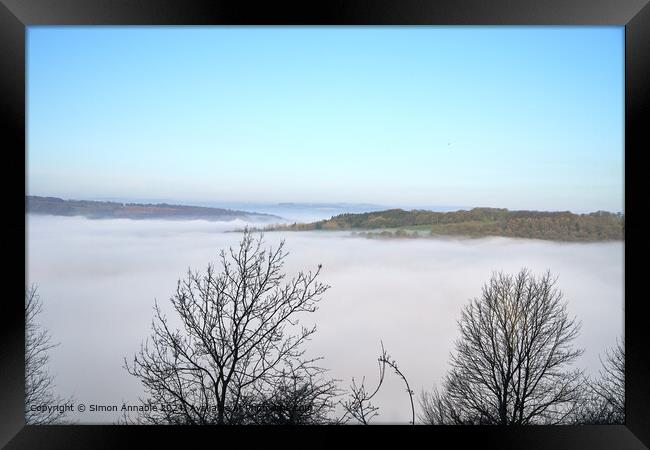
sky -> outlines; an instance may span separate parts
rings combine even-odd
[[[599,210],[623,211],[624,165],[624,27],[425,27],[29,27],[27,62],[27,194],[79,199],[124,198],[162,198],[180,201],[251,202],[358,202],[409,206],[428,205],[464,205],[583,212]]]

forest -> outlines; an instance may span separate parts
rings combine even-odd
[[[441,236],[461,236],[478,237],[495,236],[578,242],[611,241],[624,240],[624,214],[601,211],[584,214],[577,214],[567,211],[560,212],[530,211],[526,210],[514,211],[498,208],[475,208],[450,212],[437,212],[425,210],[410,210],[396,209],[358,214],[343,214],[335,216],[330,219],[306,224],[295,223],[290,225],[268,226],[266,230],[302,231],[317,230],[362,230],[359,235],[372,238],[411,238]]]

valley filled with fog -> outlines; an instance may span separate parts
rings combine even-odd
[[[462,305],[481,294],[481,288],[495,270],[515,273],[526,266],[536,274],[548,270],[558,277],[557,285],[568,301],[568,310],[583,323],[577,345],[585,349],[578,366],[593,374],[599,369],[599,356],[623,335],[624,287],[624,242],[588,243],[567,243],[509,238],[382,240],[350,236],[350,232],[266,232],[265,243],[275,247],[284,237],[289,254],[285,268],[289,278],[301,270],[314,270],[322,263],[321,281],[330,285],[316,313],[301,315],[304,325],[318,324],[318,331],[306,347],[308,356],[323,356],[322,364],[343,388],[365,376],[368,387],[373,390],[378,377],[377,362],[381,339],[417,394],[438,384],[448,368],[449,354],[458,335],[457,322]],[[123,369],[123,358],[130,359],[150,333],[154,299],[167,313],[172,313],[169,302],[178,281],[189,269],[204,271],[208,263],[217,261],[218,250],[237,245],[242,234],[230,231],[246,226],[242,221],[223,222],[143,220],[89,220],[84,218],[27,215],[27,282],[36,284],[45,308],[40,319],[59,346],[51,350],[50,367],[60,396],[70,396],[87,405],[133,403],[143,394],[139,381]],[[410,404],[400,380],[389,370],[376,402],[381,411],[375,423],[407,423],[410,418]],[[70,417],[84,423],[113,423],[120,413],[87,413]]]

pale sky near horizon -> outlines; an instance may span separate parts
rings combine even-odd
[[[623,211],[624,167],[624,27],[408,27],[29,27],[27,34],[27,194],[75,198],[166,198],[180,201],[251,202],[358,202],[409,206],[437,204],[576,211]]]

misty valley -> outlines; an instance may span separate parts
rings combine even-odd
[[[296,314],[305,329],[317,328],[304,342],[304,361],[317,358],[318,376],[331,381],[332,396],[327,415],[332,418],[363,410],[365,398],[360,398],[359,383],[364,380],[366,398],[380,382],[364,417],[351,414],[349,423],[411,423],[426,423],[429,394],[440,388],[451,367],[449,357],[457,351],[461,313],[471,300],[485,295],[484,286],[499,273],[515,276],[525,267],[533,277],[541,277],[548,271],[557,278],[555,286],[562,294],[568,318],[581,323],[572,345],[585,351],[576,355],[569,366],[584,371],[583,376],[598,377],[605,353],[621,341],[623,333],[623,241],[609,238],[617,234],[617,215],[573,219],[565,215],[561,220],[582,220],[608,237],[577,242],[475,235],[469,240],[463,234],[415,239],[369,239],[362,233],[339,226],[329,231],[293,225],[294,217],[287,217],[278,227],[269,228],[270,211],[260,211],[254,218],[238,212],[226,220],[104,218],[97,220],[68,212],[62,215],[27,213],[27,283],[36,285],[43,307],[38,321],[58,345],[50,349],[49,368],[53,375],[55,396],[94,407],[83,411],[68,411],[65,419],[80,423],[121,423],[125,411],[148,412],[157,406],[140,402],[149,396],[131,363],[145,341],[150,343],[156,304],[167,319],[170,329],[183,329],[183,323],[170,301],[192,273],[204,274],[209,264],[214,264],[215,278],[222,272],[219,251],[232,248],[236,257],[245,229],[264,230],[262,249],[278,248],[284,239],[286,255],[282,269],[284,283],[301,273],[317,274],[324,290],[315,292],[320,298],[314,311]],[[331,216],[349,218],[365,211],[298,211],[293,207],[296,217],[309,217],[327,224]],[[305,274],[305,293],[314,286]],[[414,395],[405,394],[405,379]],[[500,281],[516,284],[517,278]]]
[[[625,175],[626,28],[622,26],[538,27],[467,26],[57,27],[27,26],[25,33],[25,197],[25,409],[26,424],[297,425],[566,425],[639,423],[638,415],[625,413],[625,241],[629,239]],[[568,446],[586,433],[562,433]],[[602,427],[589,436],[611,435]]]

